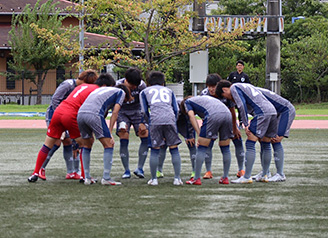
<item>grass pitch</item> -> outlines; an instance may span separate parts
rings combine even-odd
[[[115,136],[114,159],[112,173],[113,178],[122,182],[123,186],[112,186],[104,187],[99,184],[85,186],[77,181],[65,180],[65,167],[60,148],[47,166],[47,181],[39,181],[34,184],[27,183],[27,178],[33,170],[37,154],[45,138],[45,130],[32,130],[0,129],[0,197],[1,237],[189,237],[328,237],[328,215],[327,211],[328,193],[328,163],[327,130],[292,130],[289,138],[283,141],[285,152],[285,172],[288,180],[283,183],[256,183],[248,185],[219,185],[218,181],[222,171],[222,159],[216,142],[214,147],[212,168],[215,177],[211,180],[202,180],[202,186],[173,186],[173,169],[169,152],[164,165],[164,178],[159,180],[159,186],[148,186],[149,172],[148,157],[145,166],[146,179],[132,178],[128,180],[119,179],[124,171],[118,155],[119,141]],[[102,147],[97,141],[92,151],[91,174],[99,180],[102,175]],[[179,147],[182,158],[182,181],[189,179],[191,169],[187,147],[183,144]],[[132,136],[130,142],[130,169],[135,170],[137,163],[137,152],[140,140]],[[230,178],[234,178],[237,171],[237,164],[234,154],[234,147],[231,142],[232,159]],[[260,170],[259,159],[259,147],[257,144],[257,159],[252,172],[256,173]],[[271,172],[275,174],[275,167],[272,161]]]

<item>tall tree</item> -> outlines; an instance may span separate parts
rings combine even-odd
[[[9,34],[10,39],[9,42],[12,48],[11,53],[13,57],[13,60],[10,64],[10,68],[14,70],[19,76],[23,75],[24,76],[29,75],[28,79],[37,86],[37,104],[41,104],[42,97],[42,90],[47,74],[50,69],[55,69],[63,65],[73,58],[73,51],[63,49],[69,49],[73,39],[71,36],[74,32],[72,28],[68,30],[62,26],[62,22],[66,16],[59,16],[60,11],[52,0],[47,1],[45,4],[40,5],[40,0],[38,0],[33,9],[27,4],[21,14],[13,14],[12,23],[12,28]],[[39,31],[44,31],[45,29],[51,36],[51,41],[44,37],[40,37]],[[66,41],[66,45],[60,44],[54,39],[60,39],[61,43]]]
[[[224,44],[232,47],[234,40],[242,35],[244,29],[240,28],[231,33],[216,29],[212,32],[205,34],[189,31],[189,20],[196,15],[192,10],[188,10],[194,1],[190,0],[137,0],[133,1],[113,0],[109,1],[103,0],[88,0],[85,7],[87,12],[89,13],[88,18],[91,23],[91,30],[99,32],[103,32],[118,39],[115,45],[111,45],[107,51],[102,51],[98,57],[89,58],[85,65],[95,64],[100,65],[113,63],[119,66],[130,65],[135,65],[141,68],[146,72],[150,70],[157,69],[164,62],[175,57],[210,48],[220,46]],[[133,42],[143,42],[144,48],[141,57],[132,55]],[[197,2],[205,2],[203,0]]]

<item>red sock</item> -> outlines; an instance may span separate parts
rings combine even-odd
[[[40,169],[42,166],[47,157],[48,154],[51,149],[48,147],[44,145],[43,145],[38,154],[37,160],[36,162],[35,169],[33,173],[37,173],[38,174]]]
[[[80,155],[81,170],[81,176],[84,180],[85,176],[84,169],[82,157],[82,152],[83,148],[81,148]]]

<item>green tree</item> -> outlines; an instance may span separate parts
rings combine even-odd
[[[222,15],[226,14],[231,15],[265,15],[266,9],[266,4],[267,0],[255,0],[251,1],[247,0],[220,0],[218,4],[219,7],[218,10],[212,10],[211,14],[216,15]]]
[[[286,74],[288,76],[293,75],[295,83],[299,89],[299,98],[302,103],[305,98],[304,90],[309,91],[312,95],[316,95],[315,102],[321,102],[322,98],[322,90],[328,88],[328,41],[327,32],[318,32],[303,38],[290,44],[286,44],[285,55],[285,66],[282,75]]]
[[[18,75],[19,78],[22,75],[29,80],[37,86],[37,104],[41,104],[42,96],[42,90],[48,71],[63,65],[73,58],[74,54],[70,49],[73,44],[72,39],[73,29],[71,28],[68,30],[62,26],[62,22],[66,16],[59,16],[60,10],[57,9],[57,4],[53,4],[53,0],[49,0],[44,4],[40,5],[40,0],[38,0],[33,10],[30,5],[26,5],[22,13],[17,15],[13,14],[12,23],[12,28],[9,34],[10,39],[9,42],[12,48],[11,53],[13,57],[13,60],[10,64],[10,68],[14,70]],[[46,30],[48,32],[41,37],[39,33]],[[53,40],[48,40],[46,36],[50,37]],[[60,43],[56,42],[57,38]],[[66,42],[66,45],[61,43]]]
[[[145,72],[155,69],[160,69],[165,63],[177,57],[201,50],[220,46],[224,45],[232,47],[234,40],[242,35],[243,29],[240,28],[231,33],[216,29],[213,33],[209,32],[206,34],[196,33],[189,31],[189,21],[196,13],[185,8],[190,5],[195,1],[187,0],[157,0],[149,1],[139,0],[131,1],[113,0],[109,1],[101,0],[88,0],[85,7],[90,21],[92,30],[98,32],[104,32],[109,36],[113,36],[117,38],[116,44],[110,46],[107,51],[103,51],[96,57],[91,57],[87,60],[86,65],[95,65],[99,66],[110,63],[114,63],[118,66],[133,65],[140,67]],[[142,41],[144,48],[141,57],[137,57],[132,54],[133,43]],[[113,52],[113,48],[118,49]]]

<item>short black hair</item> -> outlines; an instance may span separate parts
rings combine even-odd
[[[138,68],[130,67],[125,73],[125,78],[128,82],[129,83],[135,86],[139,86],[141,82],[142,78],[142,76],[141,72]]]
[[[158,71],[151,71],[148,76],[148,80],[147,80],[149,85],[151,86],[154,85],[164,85],[165,81],[165,76],[162,72]]]
[[[242,64],[244,67],[244,61],[243,60],[239,60],[236,62],[236,67],[239,63]]]
[[[215,73],[211,74],[209,74],[206,79],[206,86],[214,86],[221,80],[222,80],[221,76],[219,74]]]
[[[223,91],[222,88],[230,88],[231,84],[232,85],[230,81],[226,80],[222,80],[220,81],[219,81],[216,87],[215,93],[219,99],[220,99],[224,98],[222,96]]]
[[[116,82],[115,81],[111,75],[107,73],[102,73],[98,78],[95,83],[96,84],[101,87],[102,86],[115,86]]]
[[[128,101],[130,100],[130,90],[128,89],[129,88],[124,85],[124,84],[121,84],[114,86],[121,89],[125,92],[125,100]]]
[[[187,115],[187,112],[185,106],[185,101],[193,96],[187,96],[180,102],[179,107],[180,111],[183,115]]]

